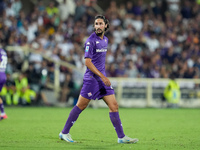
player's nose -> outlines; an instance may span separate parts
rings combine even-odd
[[[98,24],[96,25],[98,29],[100,28],[100,24]]]

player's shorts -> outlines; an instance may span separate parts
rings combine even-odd
[[[114,91],[114,90],[110,85],[110,87],[105,85],[102,80],[98,81],[97,80],[93,78],[88,80],[83,80],[83,84],[80,94],[82,96],[85,98],[89,99],[89,100],[93,99],[94,100],[98,99],[98,100],[103,98],[105,96],[115,94]]]
[[[6,74],[5,73],[1,73],[0,71],[0,93],[6,81]]]

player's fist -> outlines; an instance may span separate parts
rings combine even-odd
[[[105,85],[107,86],[111,86],[111,84],[110,80],[106,77],[105,76],[101,78]]]

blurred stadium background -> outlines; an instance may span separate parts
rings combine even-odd
[[[84,43],[87,38],[93,31],[93,21],[95,15],[102,14],[106,16],[110,22],[110,30],[106,35],[109,39],[109,43],[106,64],[107,74],[110,79],[115,90],[117,99],[121,107],[162,107],[162,94],[169,80],[170,75],[174,75],[181,89],[181,96],[180,107],[200,107],[200,46],[200,0],[157,0],[153,1],[145,0],[118,0],[114,1],[98,0],[56,0],[52,1],[46,0],[0,0],[0,33],[1,47],[7,51],[9,59],[8,58],[7,73],[10,79],[6,86],[16,86],[16,81],[20,75],[28,79],[29,88],[36,92],[36,96],[30,105],[38,105],[72,106],[76,102],[82,83],[83,74],[85,70],[84,61]],[[94,107],[105,107],[103,102],[99,101],[91,104]],[[12,102],[7,105],[14,105]]]

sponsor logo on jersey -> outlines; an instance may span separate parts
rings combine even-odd
[[[96,44],[99,44],[99,41],[96,41]]]
[[[86,46],[85,51],[86,52],[90,51],[89,50],[89,46]]]
[[[90,42],[87,42],[86,45],[90,45]]]
[[[103,48],[101,49],[96,49],[96,52],[106,52],[108,50]]]

